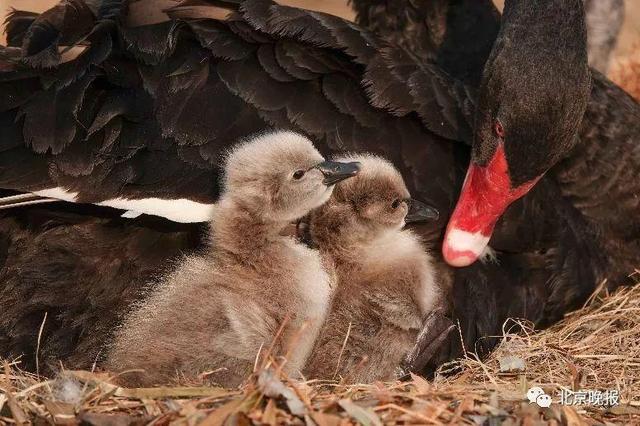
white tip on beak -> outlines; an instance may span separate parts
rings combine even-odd
[[[480,232],[472,233],[459,229],[454,228],[449,230],[446,234],[443,246],[443,255],[446,262],[452,266],[459,267],[469,266],[477,260],[484,252],[488,244],[490,237],[486,236]]]

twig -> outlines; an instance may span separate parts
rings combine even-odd
[[[332,378],[335,379],[338,374],[342,357],[351,331],[352,326],[352,322],[350,320],[348,327],[346,335],[342,345],[341,348],[337,361],[336,367],[333,375]]]
[[[37,344],[35,357],[36,367],[36,375],[40,377],[39,360],[39,355],[41,340],[42,335],[45,323],[47,318],[48,312],[45,312],[42,322],[40,326],[37,338]]]

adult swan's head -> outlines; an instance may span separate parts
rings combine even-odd
[[[498,219],[512,202],[525,195],[547,171],[570,151],[576,142],[576,134],[584,113],[590,93],[590,72],[587,61],[586,36],[582,0],[506,0],[501,29],[485,67],[479,95],[475,120],[472,157],[457,205],[448,225],[443,245],[443,256],[451,266],[468,266],[480,257],[486,248]]]

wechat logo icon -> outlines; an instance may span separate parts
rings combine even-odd
[[[526,395],[530,403],[536,403],[539,407],[546,408],[550,407],[552,402],[552,398],[544,392],[543,388],[537,387],[533,387],[527,391],[527,395]]]

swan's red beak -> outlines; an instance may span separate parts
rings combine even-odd
[[[448,224],[443,244],[443,255],[446,262],[452,266],[461,267],[471,265],[482,255],[486,248],[490,239],[497,221],[511,203],[524,195],[534,186],[538,178],[521,185],[516,188],[512,188],[503,145],[499,144],[494,155],[486,166],[481,166],[471,163],[468,170],[458,202]]]

